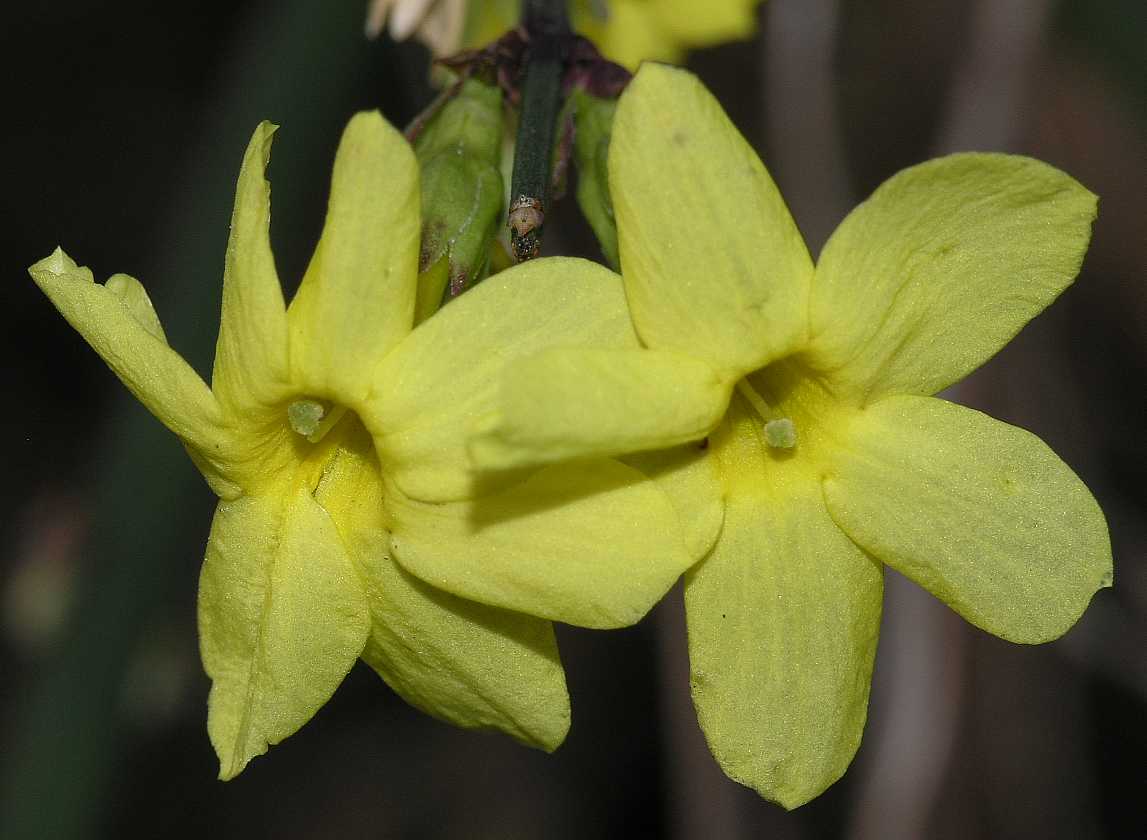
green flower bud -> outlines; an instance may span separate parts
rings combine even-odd
[[[421,170],[422,234],[416,319],[420,321],[479,280],[486,271],[490,247],[499,229],[503,199],[503,182],[499,167],[503,130],[502,92],[496,87],[469,78],[442,103],[431,106],[436,109],[417,130],[413,145]]]
[[[616,99],[599,98],[581,89],[574,89],[566,105],[571,109],[574,122],[574,153],[578,173],[576,197],[582,212],[589,223],[609,264],[616,269],[619,265],[617,235],[613,208],[608,186],[608,153],[614,115],[617,103]]]

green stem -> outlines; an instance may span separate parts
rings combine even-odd
[[[524,0],[521,22],[529,37],[529,44],[511,184],[511,202],[508,224],[511,230],[511,243],[515,259],[520,262],[536,257],[540,250],[544,220],[548,205],[555,129],[561,104],[561,84],[564,60],[563,51],[571,33],[564,0]]]

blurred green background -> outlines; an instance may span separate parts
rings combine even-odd
[[[609,634],[558,628],[575,711],[570,738],[551,758],[497,736],[457,731],[414,712],[361,665],[308,727],[223,785],[204,728],[207,687],[195,638],[195,587],[214,500],[175,440],[137,405],[34,287],[25,268],[60,244],[101,278],[123,270],[147,284],[172,342],[203,374],[210,370],[234,180],[249,133],[261,118],[280,122],[270,174],[274,190],[273,241],[283,283],[297,283],[321,227],[331,160],[344,122],[353,111],[376,106],[400,126],[428,101],[427,54],[417,45],[363,39],[364,2],[97,3],[11,4],[0,39],[5,64],[3,309],[0,348],[5,383],[0,531],[0,838],[172,837],[395,838],[669,837],[674,838],[1072,838],[1138,836],[1147,822],[1147,73],[1147,9],[1141,0],[769,0],[756,40],[694,53],[691,62],[770,166],[814,252],[847,210],[893,171],[960,148],[1023,152],[1063,168],[1102,197],[1092,247],[1077,285],[953,396],[1041,435],[1088,482],[1108,516],[1115,548],[1116,588],[1100,593],[1079,626],[1054,645],[1023,649],[978,632],[892,573],[866,739],[850,772],[821,798],[789,814],[724,778],[709,757],[690,709],[678,590],[636,628]],[[592,240],[569,201],[547,249],[594,255]]]

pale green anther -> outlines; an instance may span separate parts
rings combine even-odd
[[[312,443],[318,443],[342,418],[346,411],[345,407],[339,406],[332,407],[313,399],[300,399],[289,404],[287,412],[289,423],[293,431],[302,436]]]
[[[765,438],[768,445],[773,448],[788,449],[795,448],[797,441],[797,434],[793,421],[787,417],[768,421],[764,426]]]
[[[503,133],[502,93],[500,89],[470,78],[428,121],[413,142],[421,172],[422,240],[420,258],[420,279],[416,309],[418,321],[430,316],[442,303],[474,284],[486,272],[490,248],[498,229],[502,213],[503,183],[499,166]],[[430,271],[446,256],[446,270]]]
[[[291,427],[297,434],[308,438],[318,432],[322,420],[326,412],[326,407],[318,401],[308,399],[293,401],[288,408],[288,417]]]
[[[607,262],[616,269],[619,265],[617,233],[613,207],[609,192],[607,162],[614,115],[617,104],[617,100],[597,97],[576,88],[567,101],[566,112],[574,120],[574,154],[578,173],[577,198],[580,209],[594,232]]]

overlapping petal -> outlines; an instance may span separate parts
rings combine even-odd
[[[229,434],[220,406],[207,386],[198,375],[166,342],[154,310],[141,285],[125,275],[118,275],[108,286],[97,284],[90,269],[79,266],[58,247],[53,254],[30,267],[29,272],[36,283],[70,324],[79,332],[132,393],[167,427],[212,463],[217,463],[224,455],[229,443]]]
[[[815,475],[794,463],[784,467],[766,459],[756,423],[734,404],[729,420],[714,434],[713,443],[729,487],[723,530],[710,556],[686,574],[685,595],[694,706],[710,747],[726,774],[790,809],[812,799],[843,774],[861,742],[881,613],[882,573],[879,564],[864,555],[830,520]],[[766,469],[771,475],[768,482],[760,480]]]
[[[370,373],[383,356],[410,332],[414,313],[420,228],[418,172],[414,154],[405,139],[376,112],[362,112],[353,117],[345,131],[336,156],[327,217],[319,243],[301,285],[288,310],[292,380],[317,395],[331,397],[353,406],[365,399],[371,385]]]
[[[387,495],[387,507],[393,518],[391,548],[400,564],[426,582],[460,596],[496,606],[585,627],[610,628],[632,625],[651,608],[695,558],[689,554],[678,519],[666,495],[638,471],[613,460],[588,460],[546,467],[510,488],[476,501],[430,504],[405,498],[397,490]]]
[[[536,618],[467,601],[428,586],[397,566],[390,554],[389,535],[384,526],[383,484],[369,438],[361,427],[346,439],[316,490],[316,498],[332,516],[364,585],[371,616],[371,632],[362,656],[398,694],[414,706],[438,718],[466,728],[497,728],[532,746],[552,751],[563,741],[570,722],[569,698],[551,624]]]
[[[475,464],[488,469],[504,469],[562,461],[573,457],[604,456],[670,447],[700,440],[719,422],[727,406],[732,383],[723,379],[711,365],[680,353],[639,349],[610,349],[557,347],[517,361],[506,368],[496,411],[488,417],[469,447]]]
[[[364,648],[370,624],[367,602],[360,583],[331,520],[305,487],[283,487],[279,495],[247,496],[218,506],[200,579],[199,608],[200,647],[204,666],[213,683],[209,699],[208,732],[220,759],[220,779],[233,778],[249,761],[299,729],[330,698]]]
[[[435,717],[467,729],[499,729],[523,743],[551,752],[563,743],[570,725],[570,702],[551,622],[460,598],[427,585],[400,568],[388,555],[375,555],[368,591],[374,621],[363,658],[405,701]]]
[[[715,543],[723,522],[725,493],[714,459],[710,456],[708,444],[707,440],[698,443],[631,454],[619,460],[637,469],[648,478],[665,494],[676,512],[688,552],[695,560],[704,557]]]
[[[847,217],[827,243],[818,265],[811,306],[812,336],[810,362],[831,376],[838,389],[869,401],[891,393],[934,394],[981,366],[1068,286],[1078,273],[1096,213],[1096,197],[1061,171],[1030,158],[996,154],[958,154],[921,164],[895,175]]]
[[[829,512],[842,529],[865,550],[932,592],[973,624],[1014,642],[1039,643],[1059,637],[1075,623],[1097,590],[1112,583],[1112,563],[1106,523],[1097,503],[1077,476],[1036,436],[966,408],[933,398],[900,396],[883,399],[857,415],[849,430],[849,444],[834,455],[834,466],[824,485]]]
[[[610,183],[618,230],[621,265],[634,323],[646,346],[693,355],[735,378],[797,348],[805,338],[809,287],[813,274],[812,261],[778,190],[759,159],[708,92],[692,74],[660,65],[644,64],[620,99],[613,130],[609,161]]]
[[[498,385],[504,365],[515,358],[527,358],[549,346],[635,347],[637,343],[630,324],[620,277],[599,265],[580,259],[555,258],[532,261],[496,274],[424,322],[383,361],[376,374],[374,391],[362,414],[373,434],[385,472],[409,496],[425,501],[455,501],[473,496],[475,477],[465,448],[467,434],[497,410]]]
[[[105,284],[106,289],[116,295],[132,317],[150,334],[165,344],[169,344],[166,335],[154,306],[142,284],[131,276],[121,273],[110,276]]]
[[[258,412],[283,399],[288,383],[288,334],[285,304],[270,245],[270,187],[264,176],[276,126],[263,121],[255,130],[245,154],[238,181],[225,263],[220,327],[211,387],[223,404],[235,412]]]

